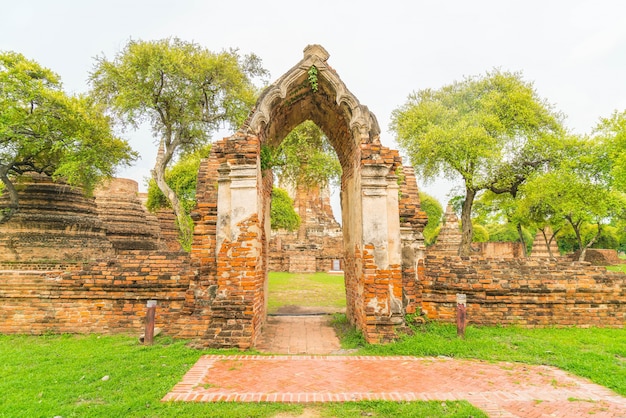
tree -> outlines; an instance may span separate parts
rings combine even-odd
[[[608,164],[608,169],[614,186],[622,191],[626,191],[626,111],[620,112],[615,111],[609,118],[602,118],[595,129],[595,137],[602,143],[602,147],[604,151],[604,162]]]
[[[576,239],[577,247],[581,250],[579,260],[584,260],[586,251],[599,239],[605,226],[613,219],[620,217],[626,202],[624,194],[611,187],[611,178],[605,156],[605,149],[602,142],[593,138],[571,138],[566,149],[570,157],[562,159],[556,168],[530,179],[522,188],[522,202],[519,207],[527,213],[528,218],[539,227],[550,225],[556,233],[567,224],[571,228]],[[593,234],[585,237],[584,230],[587,225],[595,225]]]
[[[303,187],[307,189],[314,187],[325,187],[331,184],[338,184],[341,174],[341,165],[332,146],[323,132],[314,122],[307,120],[296,127],[288,134],[277,148],[271,150],[267,149],[266,154],[271,161],[269,165],[273,168],[281,182],[296,187]]]
[[[166,169],[165,180],[178,197],[188,221],[191,222],[190,214],[197,202],[196,195],[197,178],[201,160],[209,155],[211,144],[208,144],[203,147],[195,151],[183,155],[170,167]],[[148,186],[148,198],[146,204],[147,208],[153,212],[161,208],[171,208],[171,204],[159,188],[154,179],[150,179]],[[182,247],[185,251],[190,251],[193,235],[181,235],[178,237]],[[188,227],[191,231],[192,226]]]
[[[514,242],[519,241],[522,245],[522,250],[525,258],[528,254],[528,246],[532,244],[533,237],[526,232],[523,226],[529,226],[528,220],[520,215],[519,206],[519,194],[520,190],[517,186],[515,189],[505,193],[497,194],[489,190],[482,193],[475,203],[476,215],[473,219],[480,224],[486,225],[490,235],[490,241],[497,242],[501,241],[508,242]],[[515,234],[515,237],[511,236],[511,232]]]
[[[293,203],[286,190],[279,188],[273,188],[271,202],[271,212],[270,216],[272,229],[285,229],[293,232],[299,228],[301,220],[299,216],[294,210]]]
[[[465,194],[461,216],[463,229],[460,255],[471,254],[472,230],[471,215],[474,199],[480,190],[491,190],[496,193],[514,193],[531,173],[541,168],[550,158],[550,150],[562,133],[560,118],[544,100],[540,99],[530,83],[523,81],[520,74],[496,70],[481,77],[471,77],[436,90],[426,89],[410,95],[407,102],[393,112],[391,126],[395,133],[400,147],[407,152],[413,165],[426,181],[431,180],[442,174],[448,178],[454,179],[460,176],[464,182]]]
[[[429,246],[435,243],[438,234],[440,230],[440,226],[442,221],[442,217],[444,212],[442,207],[438,200],[431,196],[423,192],[419,192],[421,208],[426,214],[428,218],[428,221],[423,231],[425,245]]]
[[[125,126],[137,127],[144,122],[150,122],[154,135],[158,140],[160,151],[151,174],[157,185],[170,202],[183,237],[192,235],[191,227],[179,198],[167,183],[165,176],[166,168],[178,153],[191,151],[207,143],[212,133],[225,123],[237,128],[244,120],[255,100],[257,91],[251,79],[267,74],[254,54],[242,57],[235,50],[213,53],[194,43],[185,42],[175,38],[153,41],[130,41],[126,46],[113,60],[97,57],[94,71],[90,77],[94,95],[108,107],[118,122]]]
[[[0,222],[6,222],[19,208],[18,195],[11,178],[29,171],[47,174],[56,178],[62,178],[70,184],[80,186],[89,194],[101,178],[113,175],[117,166],[130,163],[137,157],[128,144],[114,135],[102,108],[86,96],[70,96],[63,91],[59,75],[16,52],[1,52],[0,57],[0,179],[10,199],[9,207],[0,215]]]

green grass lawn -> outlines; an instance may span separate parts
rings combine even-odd
[[[197,350],[186,347],[186,341],[175,341],[165,336],[158,336],[153,347],[139,345],[136,338],[127,336],[74,336],[66,335],[20,336],[0,335],[0,417],[206,417],[249,417],[298,416],[305,410],[323,417],[397,416],[406,417],[486,417],[483,413],[466,402],[358,402],[313,405],[226,403],[161,403],[160,399],[176,384],[202,354],[231,354],[240,352],[217,350]],[[556,366],[593,381],[626,396],[626,329],[588,329],[566,328],[527,329],[513,327],[467,327],[465,340],[457,339],[455,325],[430,323],[413,327],[412,335],[406,335],[394,343],[378,346],[365,345],[361,335],[348,325],[344,315],[336,313],[334,323],[340,334],[345,348],[357,348],[356,355],[386,355],[445,356],[493,361],[512,361]],[[343,276],[325,275],[296,275],[272,273],[270,277],[270,302],[274,301],[274,309],[287,304],[310,306],[345,307]],[[306,297],[297,299],[299,293],[307,293]]]
[[[622,272],[626,273],[626,264],[619,264],[621,265],[606,266],[607,270],[611,271],[615,271]]]
[[[304,273],[270,272],[268,282],[268,313],[274,313],[281,307],[289,305],[294,305],[310,307],[317,307],[329,311],[336,311],[345,309],[346,303],[344,279],[343,275],[323,273],[324,272],[312,273]]]
[[[160,399],[175,385],[202,354],[212,353],[227,354],[235,352],[215,350],[200,351],[186,347],[184,341],[174,341],[166,337],[157,337],[155,345],[148,347],[139,345],[136,338],[125,336],[71,336],[67,335],[31,336],[0,336],[0,417],[145,417],[272,417],[280,413],[282,417],[300,415],[305,408],[323,417],[397,416],[406,417],[487,417],[467,402],[354,402],[339,404],[300,405],[272,403],[187,403],[177,402],[161,403]]]

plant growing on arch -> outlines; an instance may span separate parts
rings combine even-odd
[[[405,104],[395,110],[392,115],[391,129],[395,131],[398,144],[408,155],[413,165],[427,182],[441,175],[451,179],[462,178],[465,191],[461,216],[463,231],[459,255],[470,255],[473,232],[471,220],[472,207],[478,192],[489,189],[495,193],[510,193],[514,195],[521,184],[533,173],[541,169],[551,160],[553,150],[563,133],[560,117],[545,101],[538,97],[531,83],[525,82],[519,74],[496,70],[479,77],[469,77],[436,90],[426,89],[411,94]]]
[[[90,77],[93,94],[107,106],[118,122],[125,126],[137,127],[144,122],[149,122],[156,140],[163,152],[159,152],[151,174],[155,182],[174,210],[182,237],[191,236],[192,228],[179,197],[167,183],[165,176],[166,169],[175,156],[181,152],[188,153],[208,143],[212,133],[225,123],[237,128],[243,121],[256,99],[257,90],[252,81],[254,77],[266,75],[266,71],[261,67],[259,58],[254,55],[241,56],[234,50],[214,53],[196,44],[173,38],[154,41],[131,41],[111,60],[97,56],[94,70]]]

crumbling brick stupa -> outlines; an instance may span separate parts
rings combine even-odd
[[[96,189],[92,197],[86,196],[82,189],[70,186],[62,181],[54,181],[48,176],[35,173],[30,173],[16,179],[20,207],[8,221],[0,225],[0,262],[84,262],[112,258],[118,250],[154,250],[181,247],[177,242],[171,243],[174,238],[169,235],[163,239],[161,235],[161,224],[168,225],[172,218],[162,214],[162,220],[147,211],[139,198],[137,181],[127,179],[112,179],[105,182]],[[0,199],[0,208],[8,206],[8,197],[3,195]]]
[[[33,262],[40,261],[53,262],[95,260],[112,256],[114,252],[113,244],[107,239],[105,226],[99,216],[95,198],[86,197],[82,190],[60,182],[54,182],[49,176],[33,173],[16,179],[20,205],[19,210],[6,222],[0,225],[0,262]],[[8,206],[8,196],[4,195],[0,197],[0,208]]]

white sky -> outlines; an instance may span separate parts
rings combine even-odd
[[[576,133],[590,133],[600,117],[609,116],[613,111],[626,109],[626,3],[622,0],[528,0],[524,1],[486,0],[347,1],[227,0],[210,1],[166,0],[0,0],[0,49],[17,51],[58,73],[68,92],[87,92],[87,78],[97,54],[112,58],[130,40],[154,40],[172,36],[198,43],[213,51],[236,47],[243,53],[253,52],[261,56],[274,81],[300,60],[304,46],[315,43],[323,45],[330,54],[329,62],[356,97],[376,115],[383,131],[381,138],[384,145],[396,148],[392,133],[388,129],[391,111],[404,103],[408,94],[415,90],[440,87],[467,76],[481,74],[494,68],[522,72],[525,79],[534,82],[539,94],[567,116],[566,125]],[[151,137],[145,133],[126,132],[125,136],[143,157],[134,168],[121,172],[119,176],[137,179],[141,186],[156,156],[156,148]],[[452,184],[442,181],[425,184],[418,179],[419,187],[444,202]]]

